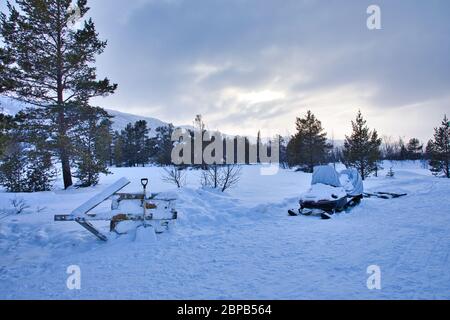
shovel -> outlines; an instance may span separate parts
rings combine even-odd
[[[146,192],[146,188],[148,184],[149,181],[148,178],[142,178],[141,180],[141,184],[143,187],[144,195],[142,203],[143,209],[143,226],[146,227],[146,197],[147,199]]]

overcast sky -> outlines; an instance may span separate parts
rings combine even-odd
[[[350,121],[360,107],[370,127],[376,127],[381,134],[428,139],[445,114],[450,111],[450,0],[390,0],[386,1],[370,0],[291,0],[90,0],[91,14],[102,38],[107,39],[109,44],[104,54],[98,58],[98,76],[107,76],[120,85],[117,93],[111,97],[95,100],[96,104],[107,108],[154,117],[176,124],[190,124],[196,114],[202,114],[209,128],[233,134],[255,135],[259,128],[266,135],[294,133],[296,117],[311,109],[322,122],[330,137],[333,131],[338,140],[351,130]],[[366,9],[371,3],[381,6],[382,30],[368,30]]]

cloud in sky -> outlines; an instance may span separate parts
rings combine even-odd
[[[350,121],[360,107],[370,126],[377,128],[381,134],[413,136],[428,139],[446,112],[450,114],[450,30],[447,17],[450,10],[450,2],[446,0],[421,1],[417,0],[347,0],[195,0],[90,0],[91,14],[102,37],[108,39],[108,48],[98,60],[99,76],[107,76],[120,85],[116,95],[94,101],[101,106],[158,118],[178,124],[190,124],[197,113],[202,113],[211,129],[219,129],[228,133],[253,135],[260,128],[265,135],[293,133],[295,118],[310,109],[320,118],[329,134],[341,138],[351,129]],[[366,26],[367,7],[375,3],[381,7],[382,30],[369,31]]]

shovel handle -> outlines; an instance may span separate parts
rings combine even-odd
[[[148,178],[142,178],[141,181],[141,183],[144,188],[144,190],[147,186],[149,181]]]

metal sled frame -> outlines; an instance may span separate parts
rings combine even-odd
[[[342,199],[339,199],[335,201],[306,202],[300,202],[300,207],[298,210],[298,214],[293,210],[288,210],[289,215],[293,216],[304,215],[320,214],[322,219],[330,219],[334,213],[339,212],[346,211],[351,209],[359,204],[363,198],[376,198],[388,200],[391,199],[395,199],[406,196],[408,195],[405,193],[377,192],[366,192],[361,195],[357,196],[348,196],[349,200],[345,204],[339,203]]]
[[[288,211],[289,215],[294,216],[303,215],[307,216],[314,215],[319,215],[323,219],[330,219],[332,215],[337,212],[341,212],[345,210],[349,210],[359,204],[363,196],[359,195],[360,196],[348,196],[338,199],[334,200],[326,201],[325,200],[316,202],[312,201],[300,201],[299,204],[298,215],[295,211],[291,210]]]
[[[112,218],[106,218],[98,217],[94,214],[89,214],[90,211],[106,200],[114,196],[118,197],[113,202],[112,206],[113,208],[116,202],[117,204],[122,200],[132,200],[134,199],[143,201],[150,200],[167,201],[169,206],[174,199],[157,199],[158,194],[152,194],[147,200],[144,193],[120,193],[118,192],[130,183],[126,178],[122,178],[113,184],[87,201],[67,215],[54,215],[54,221],[61,222],[72,221],[76,222],[99,239],[103,241],[107,241],[107,236],[100,232],[90,221],[112,221]],[[171,207],[171,217],[167,218],[155,218],[152,213],[147,213],[143,215],[137,214],[121,214],[125,220],[138,221],[155,221],[168,222],[177,219],[177,211]]]
[[[364,197],[369,198],[376,197],[374,198],[389,199],[393,199],[403,197],[408,195],[405,193],[400,193],[382,192],[376,192],[370,193],[366,192],[365,194],[364,192]]]

